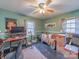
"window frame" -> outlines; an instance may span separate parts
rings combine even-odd
[[[27,21],[26,24],[26,29],[27,31],[26,30],[27,35],[35,35],[35,23],[31,21]],[[29,24],[29,23],[31,23],[30,27]],[[29,30],[30,30],[30,31],[29,32]]]
[[[63,23],[63,28],[64,32],[69,33],[76,33],[76,19],[67,19],[69,20],[65,20]],[[72,26],[73,23],[74,26]],[[68,25],[69,25],[69,26],[68,27]],[[68,30],[69,30],[69,31],[68,32]],[[73,30],[75,31],[72,31]]]

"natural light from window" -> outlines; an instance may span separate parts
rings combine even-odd
[[[70,20],[65,20],[63,24],[63,26],[64,32],[68,33],[72,33],[79,34],[79,30],[78,32],[79,28],[79,20],[77,19],[72,19]]]
[[[34,22],[27,22],[26,26],[27,34],[28,35],[34,35],[35,33],[35,26]]]

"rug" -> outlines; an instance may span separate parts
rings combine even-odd
[[[24,59],[47,59],[35,46],[34,46],[31,48],[29,47],[25,49],[23,49],[22,54],[23,52]]]

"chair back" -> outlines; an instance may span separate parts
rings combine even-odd
[[[12,52],[6,55],[5,58],[6,59],[23,59],[22,50],[22,43],[19,43],[16,51],[14,52]]]
[[[23,59],[22,50],[22,44],[21,41],[18,45],[15,55],[15,59]]]

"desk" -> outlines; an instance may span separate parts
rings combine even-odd
[[[0,59],[4,58],[4,51],[3,44],[6,42],[10,42],[10,53],[11,51],[11,47],[12,49],[11,43],[17,41],[21,41],[25,39],[27,37],[23,36],[21,37],[9,38],[5,39],[1,39],[0,42],[0,47],[1,45],[0,50]],[[27,42],[27,41],[26,40],[26,42]]]
[[[4,42],[10,42],[10,51],[11,53],[11,49],[12,45],[11,47],[12,42],[19,41],[23,41],[26,37],[25,36],[19,37],[18,36],[14,38],[9,38],[3,41]],[[27,44],[27,41],[26,42]]]

